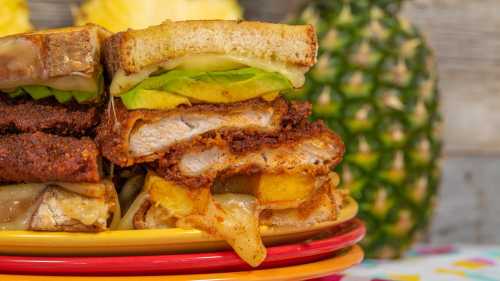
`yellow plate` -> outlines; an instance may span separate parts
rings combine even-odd
[[[11,255],[74,256],[97,255],[128,255],[182,253],[192,252],[215,251],[230,248],[224,241],[197,230],[191,229],[172,228],[172,229],[110,231],[99,233],[78,233],[50,232],[16,231],[0,231],[0,254]],[[347,221],[355,217],[358,210],[358,205],[352,198],[348,198],[345,205],[342,209],[337,220],[318,224],[312,227],[281,229],[261,227],[261,234],[266,245],[273,245],[283,243],[291,243],[307,239],[331,227]]]
[[[216,281],[224,280],[225,281],[237,281],[241,280],[252,281],[265,281],[306,280],[328,276],[337,273],[341,272],[361,262],[363,258],[363,252],[359,246],[354,246],[345,252],[328,259],[317,262],[294,266],[271,269],[224,273],[184,275],[156,276],[114,277],[84,277],[62,276],[37,276],[15,275],[0,275],[0,281],[83,281],[87,280],[94,281],[175,281],[193,280]]]

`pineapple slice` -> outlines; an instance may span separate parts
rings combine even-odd
[[[242,11],[236,0],[129,0],[86,0],[79,9],[73,9],[74,20],[76,25],[82,25],[86,23],[96,23],[114,32],[124,31],[129,28],[140,29],[153,25],[157,25],[166,20],[193,20],[198,19],[202,20],[217,19],[234,20],[241,19],[242,15]]]
[[[207,188],[194,188],[192,189],[180,186],[172,182],[166,180],[150,172],[147,176],[145,182],[145,191],[149,192],[152,201],[169,211],[172,216],[179,218],[194,214],[204,213],[207,207],[210,197],[210,190]]]
[[[266,250],[261,239],[259,229],[259,213],[258,200],[252,196],[239,194],[227,194],[211,196],[209,188],[189,189],[168,181],[150,172],[146,177],[145,190],[149,195],[152,201],[165,209],[167,216],[177,218],[176,225],[183,228],[194,228],[202,230],[216,237],[221,237],[231,245],[241,258],[252,266],[258,266],[266,258]],[[130,223],[121,228],[130,227]],[[128,222],[131,216],[126,215]]]
[[[217,183],[214,187],[214,193],[238,193],[256,196],[262,209],[281,209],[297,207],[301,203],[305,201],[309,198],[316,186],[316,180],[312,177],[308,175],[296,174],[260,174],[251,176],[241,175],[232,177]]]
[[[29,12],[27,3],[23,0],[0,0],[0,36],[4,36],[19,33],[26,32],[32,29],[29,19]]]

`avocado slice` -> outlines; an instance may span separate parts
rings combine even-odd
[[[173,109],[182,104],[190,105],[190,102],[188,98],[180,96],[170,93],[163,91],[161,91],[140,89],[133,92],[129,92],[119,97],[127,108],[131,110],[140,109],[145,109],[168,110]]]
[[[155,98],[169,98],[173,93],[177,98],[180,96],[188,98],[191,101],[210,103],[231,103],[248,100],[259,97],[264,97],[267,99],[274,99],[278,93],[292,89],[293,87],[289,80],[279,73],[269,72],[254,68],[244,68],[235,70],[209,72],[188,70],[175,70],[162,74],[148,78],[129,91],[122,95],[125,105],[130,109],[127,104],[133,106],[137,101],[130,102],[130,100],[137,100],[133,96],[139,96],[141,90],[152,90],[166,92],[163,96],[158,93],[154,94]],[[157,109],[152,102],[141,102],[141,106],[147,106],[151,109]],[[165,102],[170,106],[176,102]],[[143,98],[149,98],[149,95],[142,95]],[[160,100],[155,100],[156,104]]]
[[[46,98],[52,96],[54,96],[59,103],[65,103],[69,102],[73,97],[79,103],[87,103],[96,101],[101,93],[104,86],[104,79],[102,75],[99,79],[99,90],[96,92],[70,91],[59,90],[44,86],[35,85],[23,86],[16,89],[13,92],[7,93],[11,98],[16,98],[26,94],[30,95],[33,99],[38,100]]]
[[[54,96],[59,103],[64,103],[62,104],[69,102],[72,98],[72,92],[70,91],[63,91],[52,89],[53,96]]]
[[[220,72],[208,72],[202,73],[192,76],[185,76],[174,80],[162,87],[166,90],[184,96],[204,102],[211,103],[232,103],[256,98],[269,93],[278,92],[292,88],[291,82],[280,74],[268,72],[252,68],[246,68],[244,69]]]
[[[34,99],[37,100],[41,99],[46,98],[53,95],[52,91],[47,87],[39,86],[24,86],[23,89],[26,92]]]

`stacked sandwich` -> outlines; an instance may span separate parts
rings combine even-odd
[[[110,104],[97,131],[97,142],[103,156],[119,167],[140,166],[148,170],[142,191],[124,214],[120,225],[120,229],[195,228],[226,240],[242,258],[252,266],[257,266],[265,259],[266,251],[260,233],[261,227],[306,229],[321,222],[336,220],[342,204],[342,196],[335,189],[339,179],[331,170],[342,158],[344,150],[341,140],[322,123],[308,121],[311,105],[286,101],[281,94],[304,86],[304,74],[316,63],[317,41],[313,27],[250,22],[222,21],[188,21],[184,22],[169,22],[142,30],[132,30],[116,34],[108,38],[104,45],[104,62],[110,78]]]
[[[115,189],[111,182],[103,179],[100,169],[100,154],[92,137],[94,128],[99,122],[99,106],[103,101],[103,75],[101,63],[101,43],[109,34],[100,27],[90,25],[82,27],[23,34],[0,39],[0,132],[0,185],[0,229],[11,230],[66,231],[93,232],[107,230],[120,214]]]

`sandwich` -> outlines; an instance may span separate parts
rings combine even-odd
[[[335,188],[340,180],[331,170],[341,161],[344,151],[342,140],[320,121],[310,122],[311,107],[308,103],[288,101],[283,94],[304,86],[306,72],[316,63],[318,45],[314,28],[308,25],[300,26],[243,21],[167,21],[146,29],[121,32],[106,38],[104,45],[104,63],[109,76],[111,100],[97,131],[96,141],[104,157],[123,169],[140,166],[147,170],[142,188],[136,198],[126,207],[119,229],[194,228],[226,241],[242,259],[252,266],[258,266],[266,258],[266,249],[261,236],[261,227],[304,230],[323,222],[335,221],[344,203],[343,194]]]
[[[16,230],[96,232],[108,229],[119,216],[116,191],[112,183],[102,177],[100,153],[92,137],[99,122],[99,107],[103,100],[104,86],[102,66],[100,62],[102,41],[109,35],[107,31],[95,25],[26,33],[0,38],[0,226],[1,230]]]

